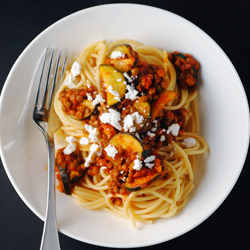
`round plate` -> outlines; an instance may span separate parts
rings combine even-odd
[[[198,157],[195,175],[195,189],[192,193],[185,208],[169,219],[160,219],[151,225],[139,224],[137,230],[133,229],[130,222],[113,216],[103,211],[90,211],[78,206],[70,196],[63,195],[57,191],[57,214],[59,231],[75,239],[89,243],[102,246],[124,248],[147,246],[170,240],[185,233],[200,224],[214,212],[227,196],[233,187],[242,169],[246,157],[249,140],[249,109],[244,89],[237,73],[229,59],[214,41],[200,29],[188,21],[172,13],[159,9],[142,5],[126,4],[111,4],[82,10],[59,21],[48,28],[32,41],[19,57],[8,76],[1,95],[0,118],[1,157],[8,176],[16,191],[31,210],[40,218],[44,219],[46,199],[47,179],[47,158],[44,138],[32,121],[32,115],[34,100],[33,73],[44,48],[48,46],[56,46],[66,49],[69,55],[68,62],[73,62],[75,55],[79,53],[89,44],[101,39],[109,41],[126,38],[133,39],[147,45],[151,45],[171,52],[176,50],[193,55],[201,64],[198,89],[199,93],[198,99],[200,116],[200,134],[207,140],[209,147],[209,152],[202,156]],[[238,123],[232,123],[232,117]]]

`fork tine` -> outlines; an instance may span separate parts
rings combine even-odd
[[[55,68],[54,77],[51,88],[50,92],[49,92],[47,97],[48,99],[47,105],[47,109],[50,109],[51,102],[52,98],[55,85],[57,78],[58,71],[59,65],[61,55],[61,51],[60,49],[58,56]]]
[[[42,102],[38,104],[40,104],[40,106],[38,108],[38,110],[41,110],[45,105],[47,91],[48,87],[50,74],[52,63],[54,52],[54,48],[51,53],[51,56],[50,56],[48,69],[46,81],[44,91],[42,98]]]
[[[35,108],[36,110],[40,110],[41,109],[40,107],[41,105],[38,106],[38,102],[40,93],[41,86],[43,75],[46,62],[47,55],[48,51],[48,49],[47,47],[45,51],[44,60],[42,66],[41,74],[40,74],[38,86],[36,95],[35,104]]]
[[[66,52],[63,64],[62,72],[61,73],[61,77],[60,81],[59,86],[61,86],[61,84],[63,77],[66,67],[67,53],[68,52]]]

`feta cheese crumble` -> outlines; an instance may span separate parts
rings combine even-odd
[[[69,143],[66,148],[65,148],[63,152],[65,153],[63,154],[69,155],[76,150],[76,146],[78,146],[74,143],[76,140],[77,139],[72,136],[69,136],[64,139]]]
[[[86,93],[87,97],[88,100],[91,101],[93,100],[93,98],[90,93]]]
[[[179,132],[180,127],[178,123],[174,123],[176,124],[172,124],[172,125],[168,127],[167,134],[171,133],[175,136],[177,136]]]
[[[76,141],[76,137],[75,139],[73,136],[69,136],[64,139],[69,143],[72,143]]]
[[[121,101],[120,96],[119,98],[119,93],[115,90],[113,89],[112,85],[109,85],[108,87],[108,91],[113,95],[116,97],[113,99],[118,99],[116,100]]]
[[[140,170],[142,167],[142,163],[139,159],[135,159],[137,160],[134,160],[134,164],[133,169],[138,170]]]
[[[114,145],[109,144],[104,150],[106,151],[108,156],[112,157],[114,159],[116,155],[118,152],[118,151],[115,147]]]
[[[74,79],[70,73],[65,80],[64,85],[71,89],[74,88],[75,88]]]
[[[72,66],[71,69],[71,73],[73,77],[74,77],[80,74],[81,72],[81,68],[82,68],[79,62],[77,61],[75,61]]]
[[[196,144],[196,139],[192,138],[193,137],[189,137],[185,139],[184,139],[182,143],[184,145],[189,148],[195,146]]]
[[[154,165],[155,164],[147,163],[146,162],[145,166],[151,169]]]
[[[94,99],[92,103],[94,104],[92,105],[96,105],[100,103],[106,102],[106,100],[102,98],[101,94],[97,94],[95,100]]]
[[[129,85],[127,85],[126,88],[128,91],[125,95],[125,97],[126,99],[135,100],[139,98],[137,95],[139,92],[133,87]]]
[[[143,122],[144,118],[142,115],[140,115],[138,111],[130,115],[127,115],[124,119],[124,121],[123,128],[125,132],[129,131],[130,132],[135,132],[136,130],[136,128],[134,126],[134,122],[135,122],[139,125]]]
[[[122,129],[122,127],[119,122],[121,120],[120,115],[120,113],[119,112],[115,110],[110,108],[107,113],[103,113],[100,117],[101,122],[105,123],[104,124],[108,123],[110,124],[117,129],[120,130]]]
[[[166,139],[165,135],[161,135],[160,140],[161,142],[166,140]]]
[[[88,138],[92,141],[95,142],[99,139],[98,138],[97,135],[99,134],[99,130],[96,128],[95,128],[91,125],[85,124],[84,127],[89,134]]]
[[[149,130],[147,133],[148,136],[153,137],[155,136],[155,133],[151,133]]]
[[[153,155],[148,157],[143,161],[146,163],[151,162],[155,160],[156,156]]]
[[[118,59],[126,57],[125,56],[125,54],[120,51],[113,51],[111,55],[110,56],[111,59]]]
[[[69,155],[76,150],[76,144],[74,143],[69,143],[67,147],[65,148],[63,152],[64,152],[65,155]]]
[[[132,82],[134,80],[127,74],[129,73],[125,72],[123,73],[124,77],[129,81],[127,82]]]
[[[86,168],[90,166],[90,164],[97,156],[101,156],[102,152],[102,147],[99,145],[94,143],[94,144],[91,145],[90,150],[88,157],[85,158],[85,166]]]
[[[79,142],[81,145],[88,145],[89,143],[89,141],[87,137],[82,137]]]

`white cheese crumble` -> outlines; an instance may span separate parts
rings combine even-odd
[[[75,85],[73,81],[74,81],[74,79],[70,73],[65,80],[64,85],[71,89],[76,87],[75,86]]]
[[[106,100],[102,98],[101,94],[97,94],[95,100],[94,99],[92,103],[94,104],[92,105],[96,105],[100,103],[106,102]]]
[[[161,135],[160,140],[161,142],[166,140],[166,139],[165,135]]]
[[[135,159],[137,160],[134,160],[134,164],[133,169],[138,170],[140,170],[142,168],[142,164],[140,160],[139,159]]]
[[[110,85],[108,86],[108,90],[112,95],[116,96],[113,98],[116,99],[119,101],[121,101],[119,95],[119,93],[115,90],[113,89],[112,85]]]
[[[84,127],[89,134],[88,138],[92,141],[94,142],[98,141],[98,139],[97,135],[99,134],[99,130],[96,128],[95,128],[91,125],[85,124]]]
[[[122,179],[123,182],[126,182],[126,178],[125,175]]]
[[[76,137],[75,139],[73,136],[69,136],[64,139],[69,143],[72,143],[76,141]]]
[[[135,88],[129,85],[127,85],[126,88],[128,91],[125,95],[125,97],[126,99],[135,100],[139,98],[138,95],[137,97],[138,92]]]
[[[64,152],[65,155],[69,155],[76,150],[76,144],[74,143],[69,143],[67,147],[65,148],[63,152]]]
[[[85,166],[86,168],[89,167],[90,163],[98,156],[101,156],[102,152],[102,147],[100,145],[93,143],[95,144],[92,144],[90,148],[90,152],[88,156],[88,157],[85,158]]]
[[[146,163],[154,161],[156,156],[152,155],[148,157],[143,161]]]
[[[89,89],[91,86],[91,85],[88,81],[87,84],[86,84]]]
[[[86,93],[87,97],[88,100],[91,101],[93,100],[93,98],[90,93]]]
[[[154,165],[155,164],[147,163],[146,162],[145,166],[151,169]]]
[[[179,124],[175,123],[176,124],[172,124],[169,128],[168,126],[167,134],[171,133],[175,136],[177,136],[179,132],[180,127]]]
[[[78,61],[75,61],[72,66],[71,69],[71,73],[73,77],[74,77],[80,74],[81,72],[81,68],[82,68]]]
[[[157,127],[153,127],[152,129],[151,127],[151,131],[155,132],[157,129]]]
[[[88,145],[89,143],[89,141],[87,137],[82,137],[79,142],[81,145]]]
[[[110,56],[111,59],[118,59],[126,57],[125,56],[125,54],[120,51],[113,51],[111,55]]]
[[[196,144],[196,139],[192,138],[193,137],[189,137],[185,139],[184,140],[182,143],[184,145],[189,148],[195,146]]]
[[[114,145],[109,144],[104,150],[106,151],[108,156],[112,157],[114,159],[116,155],[118,152],[118,151],[115,147]]]
[[[127,115],[124,119],[124,123],[123,128],[125,132],[129,131],[130,132],[135,132],[136,130],[136,128],[134,126],[134,122],[135,122],[139,125],[143,122],[144,118],[142,115],[140,115],[138,111],[130,115]]]
[[[121,82],[122,80],[122,78],[120,78],[115,81]]]
[[[127,74],[129,73],[125,72],[123,73],[124,77],[129,81],[127,82],[132,82],[134,80]]]
[[[119,122],[121,120],[120,115],[120,113],[119,112],[115,110],[110,108],[107,113],[103,113],[100,117],[101,122],[105,123],[104,124],[108,123],[110,124],[117,129],[120,130],[122,129],[122,127]]]
[[[155,136],[155,133],[151,133],[149,130],[147,133],[148,136],[153,137]]]

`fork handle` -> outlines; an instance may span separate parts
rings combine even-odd
[[[60,250],[60,246],[59,242],[57,226],[56,220],[55,199],[55,157],[54,146],[49,143],[47,139],[48,157],[48,181],[47,200],[46,213],[45,217],[45,221],[41,243],[40,250]]]

